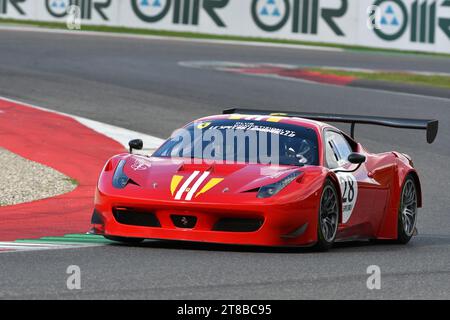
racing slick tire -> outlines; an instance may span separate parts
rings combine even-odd
[[[115,236],[109,236],[105,235],[104,237],[109,240],[126,244],[138,244],[142,243],[145,239],[141,238],[130,238]]]
[[[415,232],[416,224],[417,220],[418,206],[418,202],[417,187],[413,178],[410,174],[406,178],[402,188],[400,199],[398,215],[398,236],[396,242],[400,244],[407,244],[411,239]]]
[[[313,248],[318,251],[328,251],[333,245],[336,237],[339,221],[340,208],[339,203],[339,198],[337,190],[333,183],[329,180],[327,180],[324,185],[321,198],[320,203],[318,227],[317,234],[318,232],[318,240]]]

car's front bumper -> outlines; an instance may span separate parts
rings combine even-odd
[[[302,246],[314,244],[317,239],[317,205],[318,201],[313,194],[300,202],[293,202],[281,204],[273,203],[256,205],[252,203],[247,204],[239,203],[193,203],[136,199],[106,196],[97,192],[95,210],[96,217],[93,229],[95,233],[111,236],[134,238],[159,239],[232,244],[271,246]],[[153,215],[152,220],[156,217],[157,224],[151,223],[144,226],[142,222],[146,218],[132,219],[124,221],[117,217],[118,208],[122,217],[126,216],[128,210],[134,214]],[[234,228],[229,223],[227,231],[217,227],[223,220],[232,221],[261,221],[257,228],[252,224],[253,228],[238,223],[239,228]],[[179,221],[184,217],[188,223],[184,225]],[[192,219],[196,220],[192,227]]]

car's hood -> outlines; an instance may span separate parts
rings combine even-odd
[[[200,198],[205,198],[223,193],[235,194],[244,192],[255,191],[262,186],[276,182],[299,168],[290,166],[271,166],[256,164],[246,164],[238,163],[228,164],[203,162],[197,159],[184,159],[152,158],[135,155],[131,155],[126,160],[124,172],[132,181],[142,188],[151,189],[153,193],[166,197],[171,197],[177,200],[194,200]]]

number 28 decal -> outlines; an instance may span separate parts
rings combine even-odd
[[[347,223],[350,218],[354,209],[357,200],[358,192],[358,184],[356,178],[352,174],[341,172],[337,174],[341,188],[342,198],[343,223]]]

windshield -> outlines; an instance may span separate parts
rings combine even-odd
[[[157,157],[173,157],[190,158],[220,162],[237,162],[282,165],[293,165],[297,166],[310,165],[318,165],[318,141],[316,132],[312,129],[288,124],[264,121],[242,120],[218,120],[195,122],[175,132],[152,156]]]

